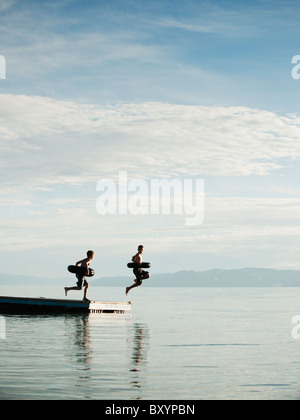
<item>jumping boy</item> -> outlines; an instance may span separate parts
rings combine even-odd
[[[83,301],[88,302],[90,301],[87,298],[87,292],[89,288],[89,284],[85,277],[84,276],[89,274],[89,267],[90,263],[94,257],[94,251],[89,250],[87,253],[87,258],[77,262],[76,265],[77,266],[81,265],[82,268],[83,266],[86,270],[87,271],[83,274],[76,274],[77,280],[77,286],[73,287],[65,287],[65,296],[67,296],[67,293],[71,290],[82,290],[84,286],[84,294]]]
[[[141,265],[142,267],[142,255],[144,248],[143,244],[138,247],[138,253],[132,257],[132,261],[138,265],[133,270],[134,275],[136,276],[135,283],[129,287],[126,287],[126,295],[128,295],[129,291],[133,288],[138,287],[142,284],[142,280],[150,278],[150,276],[149,272],[142,270]]]

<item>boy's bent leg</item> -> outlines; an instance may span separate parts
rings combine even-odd
[[[141,281],[135,280],[135,283],[129,287],[127,287],[125,292],[126,296],[127,296],[130,290],[136,287],[138,287],[143,283],[139,282]]]
[[[83,289],[77,286],[73,287],[67,287],[63,288],[65,289],[65,296],[67,296],[67,293],[72,290],[81,290]]]
[[[84,290],[84,295],[83,299],[84,301],[88,301],[87,296],[87,292],[89,288],[89,284],[86,280],[85,284],[86,282]]]
[[[129,291],[133,288],[138,287],[138,284],[136,283],[128,287],[126,287],[126,292],[125,290],[126,297],[128,295]]]

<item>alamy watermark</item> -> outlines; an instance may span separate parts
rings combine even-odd
[[[0,316],[0,341],[1,339],[5,340],[6,338],[6,322],[4,317]]]
[[[6,78],[6,60],[4,56],[0,55],[0,79],[5,80]]]
[[[118,182],[116,182],[112,179],[102,179],[98,181],[96,189],[100,194],[96,204],[97,212],[101,215],[161,215],[185,215],[185,225],[190,226],[194,226],[202,224],[204,219],[204,179],[152,179],[148,181],[141,179],[133,179],[129,182],[127,171],[120,171]]]
[[[292,338],[295,340],[299,340],[300,338],[300,315],[295,315],[292,319],[291,323],[294,325],[291,332]]]
[[[292,70],[292,78],[295,80],[299,80],[300,78],[300,55],[295,55],[292,59],[292,64],[296,64],[295,65]]]

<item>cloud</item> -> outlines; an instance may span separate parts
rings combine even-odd
[[[176,14],[164,16],[160,16],[151,24],[167,29],[179,30],[191,33],[200,34],[216,34],[223,37],[248,38],[257,38],[262,36],[266,36],[269,32],[274,33],[274,29],[285,27],[288,20],[293,26],[297,21],[297,13],[295,13],[299,5],[296,1],[291,3],[277,2],[263,2],[253,5],[246,3],[240,4],[238,8],[232,6],[231,2],[225,5],[220,2],[202,2],[197,4],[191,4],[190,8],[186,7],[184,12]]]
[[[193,18],[194,23],[191,23],[191,17],[187,21],[171,18],[165,18],[159,19],[156,23],[157,25],[167,29],[178,29],[183,30],[189,32],[201,33],[206,34],[236,34],[238,30],[241,36],[241,28],[236,26],[214,21],[208,22],[207,19],[199,20],[196,23]]]
[[[29,189],[46,188],[56,184],[67,185],[83,185],[95,182],[102,177],[118,176],[118,170],[128,170],[132,175],[151,178],[160,175],[181,177],[210,175],[231,176],[265,175],[273,171],[291,164],[300,157],[300,118],[295,116],[282,116],[273,112],[243,107],[223,107],[189,106],[160,103],[121,104],[113,106],[104,106],[61,101],[45,97],[31,97],[23,95],[0,95],[0,129],[1,143],[0,171],[3,188],[23,188],[25,183]]]
[[[6,11],[11,8],[16,4],[18,0],[1,0],[0,8],[0,12],[2,12]]]
[[[100,216],[96,211],[95,206],[92,202],[82,208],[76,202],[74,207],[64,207],[61,202],[57,208],[52,208],[47,212],[29,211],[17,219],[12,212],[1,219],[0,227],[2,234],[0,240],[0,248],[2,252],[22,252],[35,249],[38,253],[52,248],[51,254],[55,253],[59,254],[68,248],[70,255],[75,248],[95,248],[101,261],[101,255],[113,260],[118,254],[122,264],[128,252],[133,252],[139,242],[144,242],[147,247],[147,254],[154,260],[164,257],[164,262],[156,264],[154,269],[159,272],[186,269],[203,269],[202,263],[207,269],[209,264],[205,262],[206,255],[217,260],[234,261],[234,266],[239,265],[241,261],[247,261],[248,266],[257,266],[284,268],[297,268],[297,255],[300,251],[299,237],[300,231],[299,215],[300,207],[300,199],[256,198],[230,197],[225,198],[207,197],[205,204],[205,221],[203,225],[191,228],[184,226],[184,217],[148,215],[144,216],[118,215]],[[187,266],[190,260],[191,267]]]
[[[241,177],[255,174],[264,176],[279,168],[295,165],[300,157],[300,120],[296,115],[285,116],[262,110],[240,107],[187,106],[162,103],[123,104],[106,106],[60,101],[45,97],[31,97],[23,95],[0,95],[0,124],[1,128],[0,157],[1,200],[2,214],[0,248],[3,252],[50,249],[74,248],[75,244],[102,249],[105,243],[105,253],[113,255],[117,244],[120,254],[125,249],[131,249],[135,241],[139,242],[141,234],[152,254],[160,252],[164,255],[185,255],[188,261],[190,255],[201,252],[216,258],[220,255],[228,256],[258,255],[258,250],[268,253],[270,262],[270,253],[276,255],[275,261],[280,261],[280,254],[290,248],[293,257],[300,231],[299,220],[299,199],[247,198],[239,197],[225,198],[206,196],[204,224],[190,230],[185,224],[185,215],[153,216],[110,215],[102,217],[96,212],[97,180],[104,178],[118,179],[120,170],[128,170],[128,182],[133,178],[181,178],[215,176],[237,176],[237,184]],[[292,257],[285,256],[285,265],[293,265]],[[181,268],[179,259],[174,265],[174,270]]]

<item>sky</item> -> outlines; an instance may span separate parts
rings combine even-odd
[[[249,267],[300,269],[300,197],[299,193],[300,127],[299,99],[300,81],[292,77],[293,57],[300,54],[300,5],[298,1],[255,0],[251,2],[238,1],[170,0],[50,0],[0,0],[0,55],[6,59],[6,79],[0,79],[0,264],[2,273],[64,278],[67,274],[66,267],[83,258],[89,248],[95,251],[93,266],[97,276],[131,275],[126,266],[139,244],[145,245],[144,260],[152,263],[151,273],[166,273],[186,270],[231,269]],[[137,180],[151,186],[152,179],[177,180],[184,186],[184,180],[204,180],[204,219],[198,226],[188,226],[184,214],[152,214],[146,202],[143,214],[99,214],[97,203],[102,194],[97,187],[99,180],[109,180],[117,186],[118,198],[122,195],[118,182],[121,171],[127,173],[128,183]],[[196,190],[191,197],[196,202]]]

